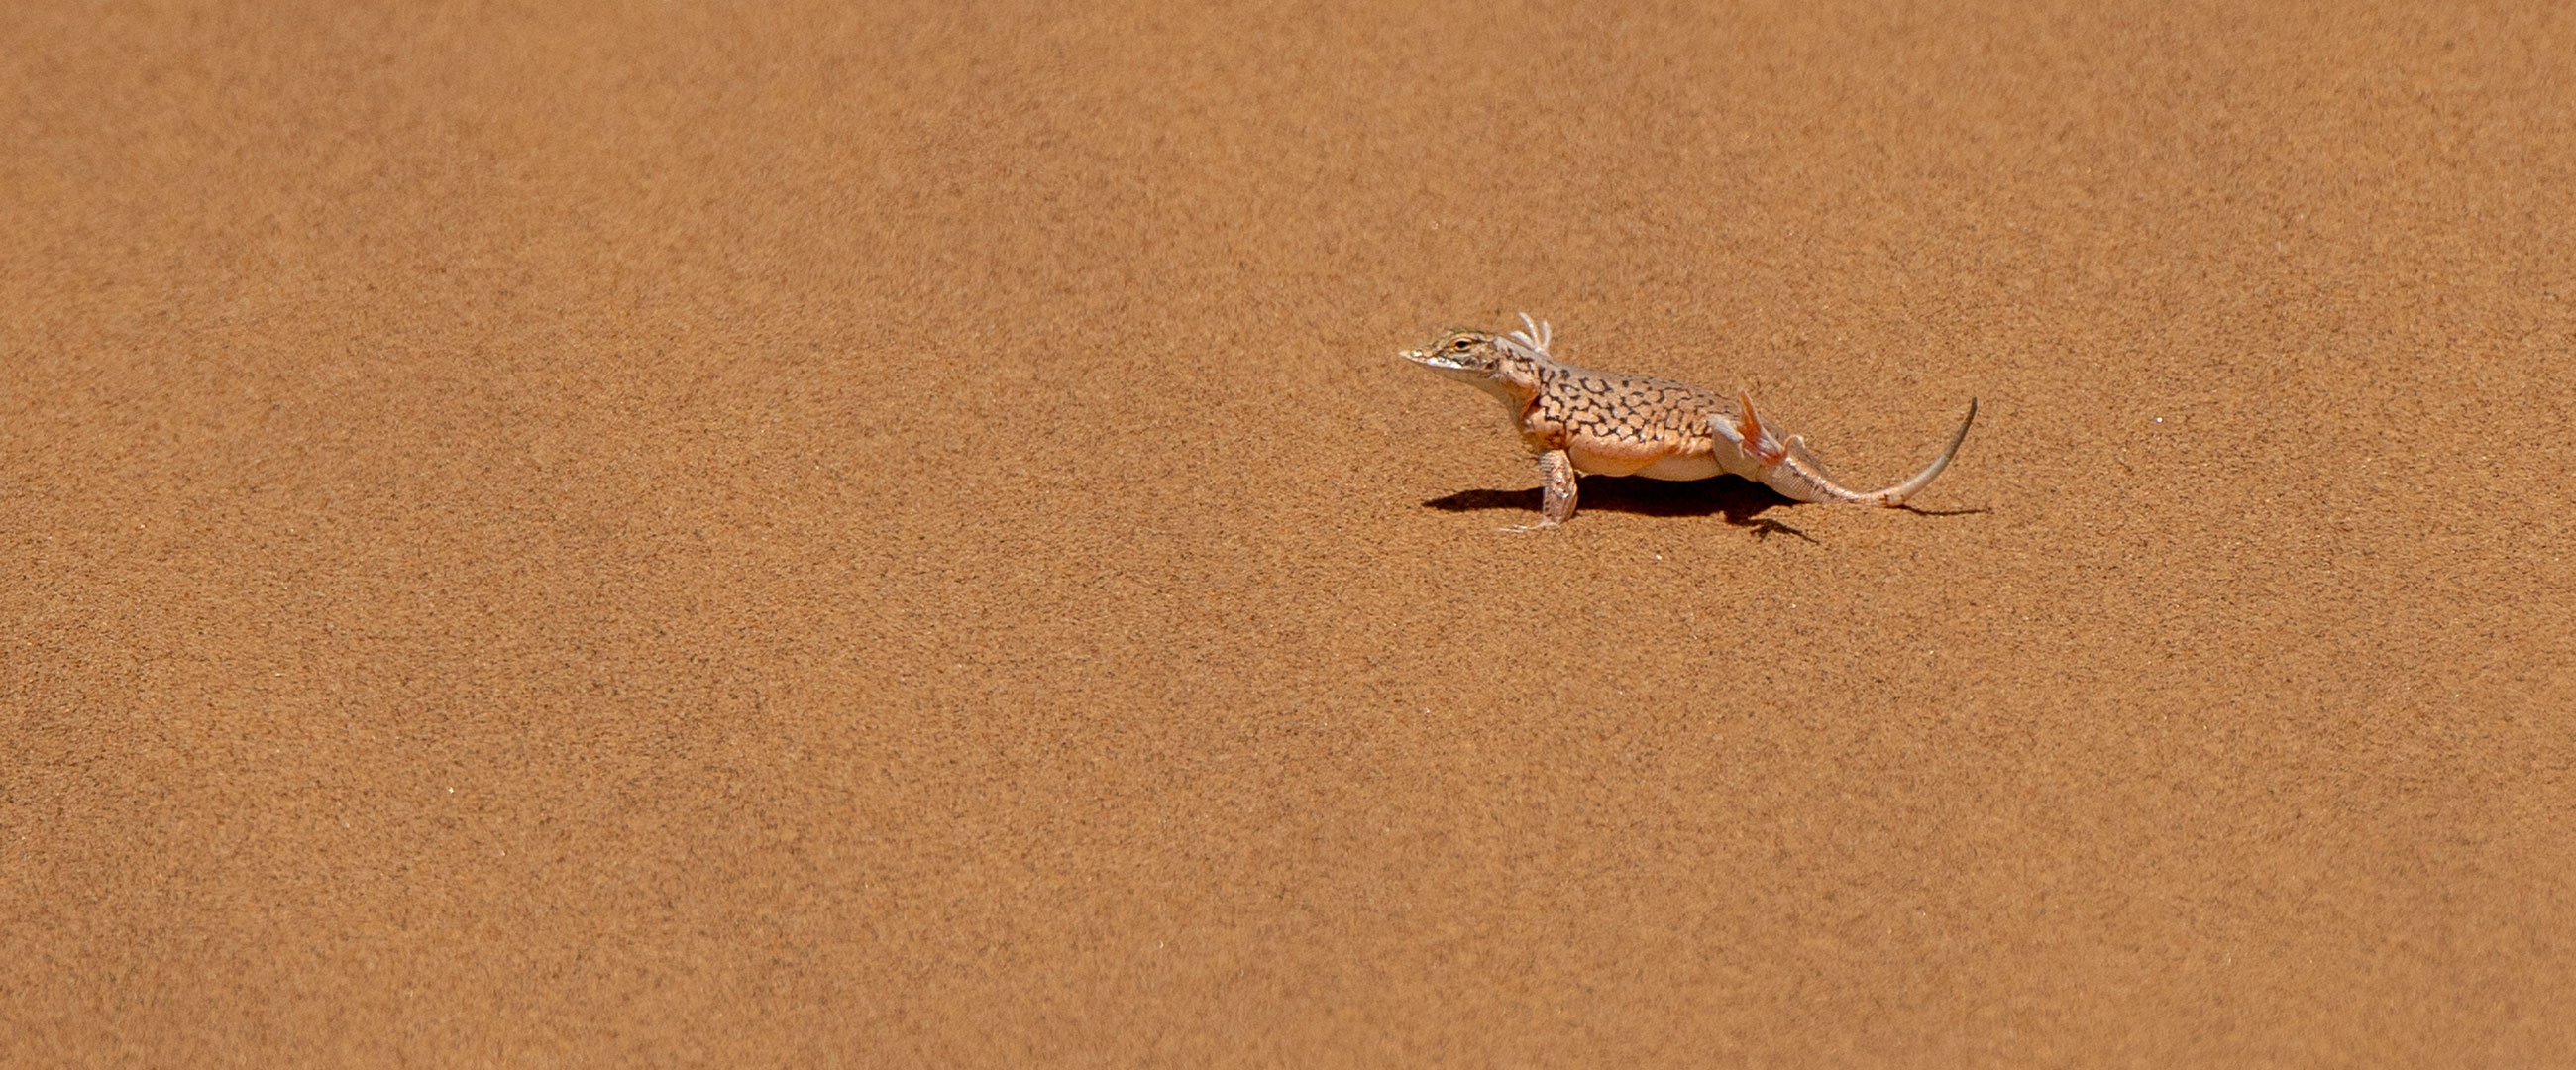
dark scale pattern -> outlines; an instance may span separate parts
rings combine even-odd
[[[1576,437],[1631,442],[1679,442],[1705,436],[1709,416],[1732,414],[1732,404],[1703,389],[1672,380],[1543,365],[1538,369],[1541,389],[1530,414],[1531,430],[1554,442]]]

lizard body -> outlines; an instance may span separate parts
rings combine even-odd
[[[1953,459],[1976,415],[1976,401],[1944,451],[1927,467],[1903,483],[1877,491],[1855,492],[1834,482],[1797,435],[1781,439],[1762,424],[1747,393],[1731,401],[1702,388],[1673,380],[1582,368],[1556,360],[1547,352],[1553,330],[1522,316],[1524,329],[1502,336],[1474,330],[1450,330],[1434,347],[1402,354],[1419,365],[1484,390],[1502,402],[1515,431],[1538,459],[1543,485],[1542,529],[1565,523],[1575,512],[1578,474],[1633,475],[1666,480],[1696,480],[1729,473],[1759,482],[1796,501],[1898,506],[1934,479]]]

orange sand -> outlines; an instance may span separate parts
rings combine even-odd
[[[2576,22],[2561,5],[1926,4],[1202,6],[550,4],[35,3],[0,8],[0,615],[0,1062],[12,1065],[2540,1065],[2576,1049],[2576,112]],[[1591,480],[1569,529],[1526,537],[1537,480],[1487,400],[1394,358],[1452,323],[1503,327],[1519,309],[1552,318],[1568,359],[1750,391],[1858,483],[1887,482],[1927,460],[1971,395],[1986,409],[1959,462],[1906,513],[1791,505],[1742,485]]]

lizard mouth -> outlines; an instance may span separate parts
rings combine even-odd
[[[1448,357],[1444,354],[1418,350],[1400,352],[1401,357],[1430,368],[1448,371],[1463,371],[1470,370],[1469,366]]]

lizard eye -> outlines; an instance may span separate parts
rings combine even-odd
[[[1459,338],[1452,343],[1452,348],[1461,352],[1471,349],[1473,345],[1472,340],[1467,338]]]

